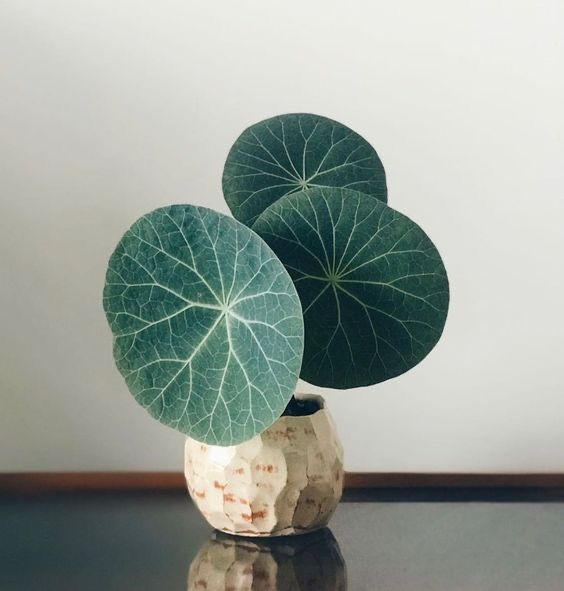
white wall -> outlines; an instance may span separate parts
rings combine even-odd
[[[315,112],[340,120],[366,136],[378,150],[387,170],[391,204],[424,226],[443,254],[452,285],[450,317],[441,343],[420,366],[394,381],[359,391],[326,393],[346,447],[348,469],[383,471],[564,471],[564,384],[562,356],[564,339],[564,87],[563,0],[392,1],[262,0],[215,1],[80,0],[0,0],[0,311],[0,471],[147,469],[181,469],[182,437],[152,421],[132,399],[112,362],[110,334],[100,304],[106,261],[122,232],[142,213],[173,201],[203,204],[227,212],[219,186],[224,159],[231,144],[243,127],[273,114],[295,111]]]

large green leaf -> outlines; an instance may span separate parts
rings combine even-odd
[[[114,336],[114,354],[117,366],[134,397],[156,419],[197,439],[212,444],[231,445],[250,438],[273,423],[282,412],[294,392],[301,364],[303,347],[303,323],[299,298],[286,270],[263,240],[239,222],[208,209],[189,205],[178,205],[158,209],[140,218],[124,235],[110,259],[104,292],[104,308]]]
[[[447,275],[438,252],[423,230],[408,218],[380,201],[355,191],[334,189],[312,189],[286,196],[268,208],[255,222],[253,229],[266,240],[291,274],[302,302],[305,327],[305,346],[301,377],[314,385],[347,388],[377,383],[399,375],[413,367],[429,353],[441,336],[448,309],[449,295]]]
[[[370,144],[354,131],[333,120],[313,114],[286,114],[262,121],[246,129],[235,142],[228,155],[223,174],[223,193],[234,217],[250,227],[258,216],[270,205],[285,195],[311,187],[343,187],[366,193],[386,202],[387,193],[384,168],[377,154]]]

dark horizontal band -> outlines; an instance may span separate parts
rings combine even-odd
[[[23,494],[37,494],[58,492],[99,491],[130,491],[181,490],[185,488],[185,482],[183,474],[179,472],[78,472],[44,473],[0,473],[0,493]],[[564,473],[485,474],[481,473],[388,473],[366,472],[347,472],[345,478],[345,488],[351,490],[365,489],[420,488],[447,488],[451,489],[486,488],[521,488],[564,489]]]

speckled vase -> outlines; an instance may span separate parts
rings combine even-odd
[[[333,421],[321,397],[301,395],[300,399],[312,399],[318,401],[319,409],[312,414],[304,416],[281,416],[271,427],[250,440],[235,446],[209,446],[187,437],[185,449],[185,474],[189,492],[194,502],[211,526],[223,532],[245,536],[278,536],[305,533],[326,526],[342,495],[343,479],[343,450]]]
[[[230,536],[216,531],[202,547],[190,565],[188,576],[188,591],[212,590],[217,591],[345,591],[347,587],[346,566],[337,542],[329,530],[325,528],[308,535],[295,537],[251,539]]]

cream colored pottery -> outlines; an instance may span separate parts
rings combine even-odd
[[[282,416],[271,427],[250,440],[235,446],[212,446],[187,438],[185,449],[185,474],[190,495],[203,515],[214,528],[228,533],[246,536],[278,536],[309,532],[327,524],[341,497],[343,484],[343,450],[333,422],[322,398],[315,396],[300,396],[301,399],[316,399],[321,407],[315,413],[305,416]]]
[[[236,538],[216,531],[209,541],[204,544],[190,565],[188,577],[188,591],[201,591],[205,590],[222,591],[345,591],[347,585],[345,564],[337,542],[329,530],[325,528],[309,535],[295,537],[261,539]]]

